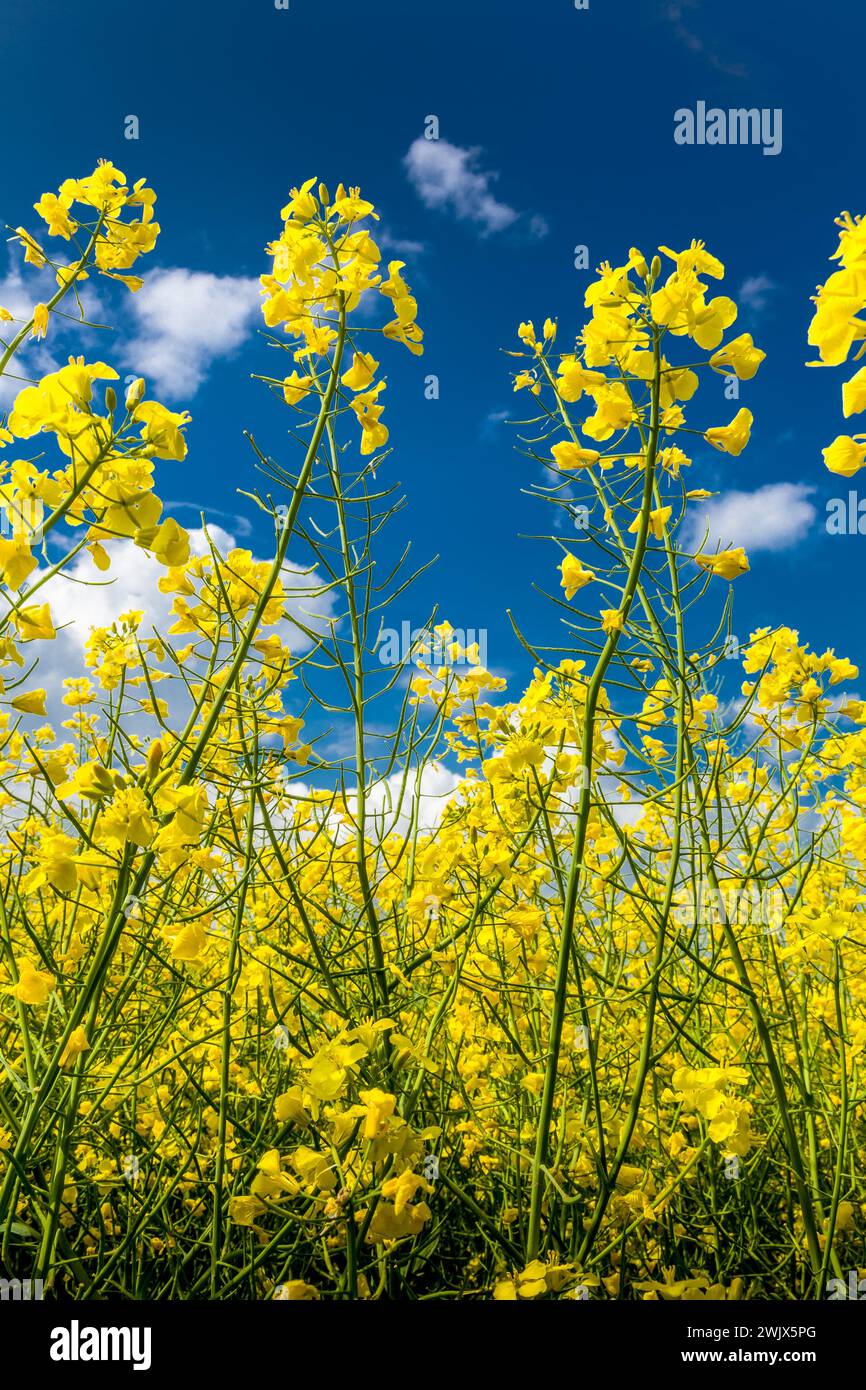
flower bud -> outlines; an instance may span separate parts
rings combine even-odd
[[[137,378],[130,386],[126,395],[125,404],[127,411],[131,412],[141,401],[144,395],[145,387],[145,382],[143,378]]]
[[[147,762],[147,774],[148,780],[152,780],[158,770],[162,760],[164,751],[163,746],[160,740],[153,740],[148,751]]]
[[[117,402],[116,394],[113,388],[107,386],[105,393],[106,410],[112,415],[116,408]]]

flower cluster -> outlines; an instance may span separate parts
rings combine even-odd
[[[401,663],[378,660],[383,614],[410,584],[401,567],[378,564],[375,538],[400,507],[389,484],[372,480],[388,438],[372,332],[420,353],[417,307],[397,261],[382,279],[369,201],[310,182],[292,191],[262,284],[270,351],[292,353],[292,370],[263,377],[302,450],[298,469],[255,451],[278,495],[247,494],[272,526],[272,555],[190,536],[162,507],[155,484],[185,457],[187,419],[132,387],[119,404],[110,365],[76,359],[18,392],[2,430],[2,505],[12,519],[41,506],[51,555],[24,526],[1,540],[0,839],[0,1226],[4,1260],[62,1294],[277,1299],[714,1300],[819,1296],[828,1259],[852,1268],[861,1255],[866,1114],[856,1076],[866,1033],[866,703],[852,694],[858,668],[835,650],[814,650],[794,627],[758,628],[742,646],[735,701],[721,687],[731,594],[714,624],[691,610],[749,568],[744,552],[681,545],[703,449],[740,456],[753,424],[745,407],[723,426],[697,420],[700,372],[751,380],[764,357],[747,332],[730,338],[737,306],[708,287],[724,270],[701,244],[603,267],[586,294],[588,322],[561,353],[556,322],[521,323],[514,386],[531,410],[524,444],[539,465],[538,501],[580,520],[573,546],[555,524],[543,542],[561,553],[554,637],[536,644],[511,620],[530,662],[527,679],[510,683],[433,616]],[[53,236],[91,236],[88,265],[113,276],[153,244],[152,194],[103,166],[39,203]],[[154,568],[169,616],[162,626],[139,604],[88,625],[81,669],[58,672],[46,656],[61,624],[52,588],[84,551],[100,577],[121,553]],[[387,321],[356,310],[385,298]]]
[[[837,249],[832,258],[841,264],[819,288],[814,299],[815,311],[808,330],[808,342],[819,349],[820,360],[812,366],[837,366],[847,361],[855,344],[862,344],[866,338],[866,321],[858,317],[866,306],[866,226],[862,217],[844,213],[835,222],[840,229]],[[826,468],[836,474],[850,479],[866,463],[866,434],[837,436],[823,452]],[[864,412],[866,408],[866,367],[862,367],[841,387],[844,418]],[[853,359],[858,360],[866,349],[859,345]]]

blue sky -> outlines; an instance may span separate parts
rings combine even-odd
[[[143,270],[176,273],[137,315],[99,290],[103,312],[119,309],[118,333],[87,340],[123,371],[148,368],[167,398],[191,411],[189,459],[166,467],[158,491],[171,504],[191,503],[264,555],[271,538],[237,490],[257,485],[243,427],[279,456],[290,457],[285,418],[249,374],[274,367],[258,329],[250,280],[266,268],[264,243],[276,233],[289,186],[308,177],[357,184],[377,205],[416,291],[427,351],[420,360],[394,350],[388,357],[389,478],[401,478],[410,502],[391,533],[395,551],[411,536],[416,563],[441,555],[397,616],[421,623],[434,602],[456,627],[488,629],[488,664],[519,681],[529,668],[505,618],[506,606],[539,641],[552,639],[556,617],[530,587],[534,578],[556,589],[556,549],[518,536],[549,529],[549,517],[520,490],[539,480],[502,417],[521,414],[500,348],[513,348],[518,320],[556,315],[568,340],[581,325],[588,274],[574,269],[574,245],[587,245],[591,264],[701,237],[728,268],[725,287],[742,305],[736,331],[749,331],[768,356],[755,381],[742,386],[740,401],[755,413],[752,444],[739,460],[697,448],[690,485],[751,493],[770,484],[792,485],[774,504],[795,509],[767,550],[767,501],[740,499],[727,514],[746,529],[753,572],[736,585],[735,631],[789,622],[813,645],[865,660],[862,614],[863,537],[826,534],[826,501],[856,487],[825,472],[819,450],[843,430],[840,372],[806,370],[809,295],[828,270],[839,211],[866,211],[861,66],[866,19],[854,2],[594,0],[581,12],[568,0],[419,4],[294,0],[284,12],[267,1],[197,4],[152,0],[142,5],[5,1],[2,218],[35,226],[32,202],[66,176],[87,172],[101,155],[156,187],[162,238]],[[783,148],[774,158],[753,147],[682,147],[673,142],[674,112],[702,100],[710,106],[782,108]],[[462,172],[457,197],[426,204],[405,158],[432,113]],[[711,383],[701,389],[700,422],[724,424],[735,411]],[[183,303],[199,314],[192,338],[183,336]],[[440,399],[425,400],[425,374],[439,376]],[[138,116],[139,140],[124,139],[124,119]],[[194,525],[195,509],[174,505],[179,520]],[[233,277],[215,285],[194,276]]]

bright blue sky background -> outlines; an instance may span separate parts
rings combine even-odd
[[[380,208],[389,236],[424,246],[405,258],[427,340],[422,360],[394,348],[387,356],[387,417],[396,451],[386,468],[404,483],[410,505],[395,525],[394,546],[413,536],[416,562],[442,555],[399,615],[419,623],[435,600],[455,626],[489,629],[489,665],[521,676],[528,667],[503,614],[508,605],[536,638],[550,637],[554,617],[530,587],[534,577],[556,586],[557,552],[517,535],[550,528],[544,509],[520,493],[539,472],[514,451],[512,432],[495,417],[520,412],[499,347],[512,347],[519,318],[557,315],[566,340],[580,327],[587,276],[572,267],[575,243],[588,245],[591,264],[702,237],[727,266],[726,291],[742,302],[737,331],[750,331],[769,356],[741,397],[756,419],[751,448],[737,461],[698,447],[689,485],[750,491],[778,481],[811,486],[815,518],[795,545],[751,554],[752,574],[737,584],[735,631],[788,622],[813,644],[863,660],[863,537],[830,537],[824,531],[825,501],[850,487],[824,470],[819,449],[843,430],[840,372],[806,371],[809,295],[828,270],[840,210],[866,211],[862,69],[866,20],[856,0],[725,0],[592,0],[584,13],[567,0],[440,0],[435,4],[294,0],[281,12],[269,0],[115,3],[6,0],[3,49],[4,129],[0,217],[36,226],[32,205],[40,193],[108,156],[132,178],[145,174],[158,192],[162,234],[156,253],[139,264],[238,277],[258,276],[290,185],[308,177],[358,183]],[[234,351],[201,364],[202,385],[177,401],[193,414],[188,463],[166,466],[158,490],[165,499],[192,501],[254,522],[248,543],[266,554],[271,539],[235,489],[256,484],[241,428],[250,427],[279,457],[286,420],[249,373],[272,369],[263,341],[239,329]],[[448,207],[426,208],[408,178],[403,159],[431,112],[453,145],[479,149],[474,169],[496,175],[489,192],[521,216],[498,232]],[[703,99],[708,105],[783,108],[784,145],[775,159],[754,148],[681,148],[673,140],[673,112]],[[705,386],[695,423],[725,423],[733,413],[719,387]],[[127,308],[115,346],[102,337],[99,354],[120,365],[135,330]],[[424,400],[423,379],[431,371],[441,378],[440,401]],[[129,113],[141,120],[137,143],[122,138]],[[544,219],[547,235],[532,235],[532,217]]]

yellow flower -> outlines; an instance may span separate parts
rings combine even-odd
[[[173,959],[185,962],[196,961],[205,949],[207,942],[207,934],[205,926],[201,920],[189,924],[180,931],[174,940],[171,951]]]
[[[33,319],[32,336],[38,340],[44,339],[47,333],[49,318],[49,311],[47,307],[44,303],[39,303],[34,307],[33,314]]]
[[[303,1103],[303,1094],[301,1086],[293,1086],[277,1097],[274,1103],[274,1114],[278,1122],[282,1123],[291,1122],[306,1128],[310,1123],[312,1118]]]
[[[143,423],[142,437],[150,452],[159,459],[181,461],[185,458],[187,450],[186,442],[181,432],[190,419],[188,412],[176,413],[168,410],[156,401],[142,401],[135,408],[133,415],[134,421]]]
[[[363,1137],[367,1142],[376,1139],[389,1119],[394,1113],[397,1101],[393,1095],[375,1089],[359,1093],[366,1109]]]
[[[160,562],[168,567],[177,567],[186,564],[189,558],[189,535],[173,518],[167,518],[159,526],[150,539],[144,540],[139,539],[140,533],[135,536],[136,543],[142,545],[152,553]]]
[[[692,308],[690,328],[690,335],[699,346],[705,349],[715,348],[721,340],[725,330],[737,318],[737,307],[731,299],[721,296],[713,299],[701,308],[696,303]]]
[[[865,305],[854,273],[845,270],[835,272],[820,289],[815,301],[816,309],[808,330],[808,343],[818,347],[822,364],[826,366],[838,365],[845,361],[854,342],[861,341],[866,335],[866,323],[856,317]]]
[[[402,342],[415,356],[423,353],[422,339],[423,333],[416,323],[417,305],[400,273],[405,263],[392,260],[389,264],[389,277],[379,285],[379,292],[392,300],[396,317],[382,329],[383,335],[387,338]]]
[[[634,414],[634,407],[626,387],[620,382],[614,382],[609,386],[597,389],[594,397],[596,406],[595,414],[586,419],[582,427],[584,433],[598,441],[603,441],[609,438],[615,431],[627,429],[632,422]]]
[[[73,1064],[82,1053],[89,1049],[89,1044],[84,1026],[79,1026],[71,1034],[63,1050],[60,1060],[60,1066],[65,1068]]]
[[[717,350],[710,358],[710,365],[715,371],[731,372],[741,380],[751,380],[755,375],[766,354],[755,346],[750,334],[746,333],[739,336]]]
[[[430,1192],[431,1188],[429,1183],[421,1176],[416,1174],[410,1170],[406,1170],[400,1176],[387,1180],[382,1187],[382,1197],[388,1200],[393,1200],[395,1217],[399,1217],[405,1208],[419,1190]]]
[[[695,562],[703,569],[714,575],[728,580],[732,580],[749,571],[749,562],[745,552],[740,546],[714,555],[700,554],[695,555]]]
[[[332,1159],[326,1154],[302,1145],[292,1155],[291,1162],[304,1184],[320,1191],[332,1191],[337,1185],[337,1176],[332,1165]]]
[[[111,561],[108,553],[102,545],[97,541],[93,541],[87,547],[96,568],[101,572],[105,572],[110,569]]]
[[[22,892],[27,893],[38,891],[47,884],[61,893],[72,893],[79,881],[75,861],[77,842],[63,832],[45,832],[34,855],[35,865],[21,882]]]
[[[517,1277],[517,1290],[519,1297],[527,1299],[535,1298],[547,1291],[546,1266],[541,1260],[534,1260],[529,1263]]]
[[[42,249],[32,236],[22,227],[17,227],[15,232],[24,249],[24,256],[25,262],[40,268],[46,264],[46,257]]]
[[[672,508],[668,506],[649,511],[649,530],[653,537],[659,540],[663,539],[665,526],[670,517]],[[629,532],[635,534],[639,533],[642,518],[638,514],[628,528]]]
[[[843,402],[843,413],[846,418],[854,414],[861,413],[866,407],[866,367],[862,367],[848,382],[843,384],[842,390]]]
[[[594,580],[595,574],[591,569],[584,567],[579,559],[568,552],[564,557],[559,566],[562,574],[561,586],[565,591],[566,600],[570,600],[577,591]]]
[[[234,1224],[239,1226],[250,1227],[254,1225],[256,1217],[266,1212],[266,1207],[260,1199],[251,1195],[230,1197],[228,1207],[229,1219]]]
[[[822,451],[826,468],[833,473],[849,479],[866,464],[866,436],[859,435],[854,437],[844,436],[837,436],[831,444]]]
[[[11,704],[12,708],[21,713],[44,716],[46,712],[45,704],[46,698],[46,690],[41,688],[27,692],[12,699]]]
[[[378,215],[374,211],[374,204],[360,197],[360,189],[356,187],[350,189],[348,196],[341,184],[337,190],[334,202],[328,210],[328,216],[335,215],[342,220],[348,222],[353,222],[361,220],[371,215],[378,219]]]
[[[299,1279],[289,1281],[278,1288],[274,1294],[274,1299],[278,1301],[317,1301],[320,1297],[316,1287]]]
[[[290,1175],[282,1171],[282,1160],[278,1149],[274,1148],[266,1152],[257,1163],[258,1172],[251,1186],[252,1195],[265,1199],[278,1199],[286,1193],[295,1197],[301,1190],[299,1182]]]
[[[26,535],[20,534],[8,539],[0,537],[0,579],[11,589],[18,590],[39,563],[32,553]]]
[[[571,441],[566,441],[552,446],[551,452],[557,467],[563,470],[570,470],[582,467],[590,467],[599,461],[600,453],[596,450],[584,448]]]
[[[46,191],[37,203],[33,205],[35,210],[46,223],[49,235],[62,237],[67,241],[77,229],[77,224],[69,216],[69,210],[72,200],[71,194],[57,196]]]
[[[515,375],[513,386],[515,392],[522,389],[529,388],[533,394],[538,395],[541,391],[541,384],[530,371],[523,370]]]
[[[353,357],[353,365],[341,378],[343,384],[355,392],[368,389],[372,382],[379,363],[369,354],[354,352]]]
[[[334,1100],[341,1094],[347,1083],[350,1072],[358,1058],[364,1055],[365,1049],[362,1043],[351,1046],[334,1042],[324,1045],[305,1065],[308,1071],[307,1090],[317,1099],[323,1101]]]
[[[587,369],[572,354],[562,358],[557,369],[559,379],[555,385],[561,399],[569,403],[574,403],[579,401],[584,391],[588,391],[604,385],[606,379],[603,373]]]
[[[716,448],[733,456],[739,456],[749,441],[753,417],[750,411],[745,408],[741,408],[733,420],[728,426],[710,428],[704,435],[705,440]]]
[[[385,382],[380,382],[375,388],[357,395],[350,405],[362,427],[361,455],[369,455],[386,443],[389,435],[388,428],[379,422],[384,407],[378,403],[377,397],[385,387]]]
[[[56,636],[49,605],[45,603],[20,608],[13,614],[13,620],[23,641],[41,640],[52,640]]]
[[[621,632],[624,628],[625,618],[622,610],[602,609],[600,615],[601,627],[606,634],[611,635],[617,632]]]
[[[302,377],[296,370],[283,380],[283,395],[285,402],[289,405],[294,405],[300,402],[308,394],[314,383],[313,378],[309,376]]]
[[[98,801],[112,795],[115,790],[115,782],[110,771],[96,762],[88,762],[76,768],[72,778],[57,789],[58,797],[65,798],[73,795],[89,800]],[[90,698],[77,699],[66,696],[63,702],[73,704],[90,702]]]
[[[26,1005],[39,1006],[45,1003],[55,986],[55,977],[48,972],[39,970],[29,958],[17,962],[18,982],[4,991]]]
[[[108,840],[122,846],[130,842],[146,849],[152,842],[157,830],[146,796],[140,787],[120,787],[112,803],[104,812],[99,823],[101,833]]]

